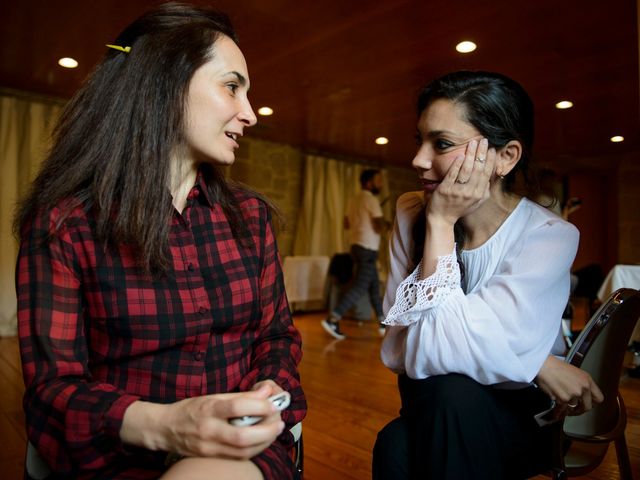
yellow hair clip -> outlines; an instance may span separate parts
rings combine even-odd
[[[113,45],[107,44],[106,46],[113,49],[118,50],[123,52],[128,53],[131,51],[131,47],[129,46],[124,47],[117,45]]]

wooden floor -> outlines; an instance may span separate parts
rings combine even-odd
[[[348,338],[343,341],[332,340],[320,327],[321,314],[295,315],[295,321],[302,334],[304,357],[301,366],[301,377],[308,398],[309,412],[303,423],[305,456],[305,480],[336,480],[367,479],[371,477],[371,453],[377,432],[390,420],[398,415],[399,403],[395,376],[384,368],[379,359],[380,338],[374,325],[367,323],[359,326],[356,322],[343,322]],[[0,470],[5,480],[22,479],[25,438],[21,401],[23,389],[19,363],[17,340],[13,338],[0,339],[0,451]],[[629,421],[626,434],[634,477],[640,480],[640,380],[624,377],[620,386],[627,406]],[[611,447],[602,465],[593,473],[582,479],[605,480],[619,478],[614,448]]]

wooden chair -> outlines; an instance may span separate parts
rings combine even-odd
[[[640,316],[640,292],[632,289],[620,289],[613,293],[607,301],[603,303],[591,318],[575,341],[566,358],[567,362],[588,372],[604,394],[604,402],[583,415],[565,418],[560,432],[552,475],[555,480],[560,480],[568,477],[588,474],[600,465],[611,442],[615,444],[621,480],[633,480],[625,437],[626,412],[623,400],[619,393],[618,388],[625,353],[633,329]],[[565,447],[569,440],[571,444],[565,453]]]

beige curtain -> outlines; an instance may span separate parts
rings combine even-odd
[[[367,165],[341,161],[318,156],[308,155],[305,159],[303,179],[303,197],[294,242],[294,255],[325,255],[331,257],[336,253],[349,251],[348,239],[343,227],[343,220],[350,197],[360,190],[359,177],[363,170],[371,167]],[[389,194],[386,171],[382,168],[383,187],[379,197],[383,201]],[[383,209],[386,219],[390,217],[390,202],[383,202]],[[386,252],[386,244],[383,240],[380,250],[383,257]]]
[[[51,130],[62,110],[62,102],[28,98],[22,95],[0,92],[0,248],[0,336],[15,335],[17,330],[16,317],[16,302],[14,280],[17,243],[12,233],[12,222],[16,201],[24,194],[39,166],[48,145]]]

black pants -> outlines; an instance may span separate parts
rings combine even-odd
[[[401,416],[387,425],[378,435],[373,455],[373,480],[421,480],[425,479],[442,480],[523,479],[542,472],[549,464],[553,437],[558,426],[539,428],[532,416],[548,407],[550,399],[535,386],[519,390],[502,390],[482,385],[463,375],[451,374],[414,381],[403,375],[398,378],[402,403]]]
[[[355,278],[347,291],[345,292],[337,306],[333,309],[333,313],[337,318],[341,318],[347,311],[357,303],[362,295],[368,293],[371,304],[376,314],[378,321],[382,321],[383,317],[382,304],[377,268],[376,264],[378,255],[377,251],[367,249],[359,245],[351,245],[351,253],[356,262],[356,271]]]

